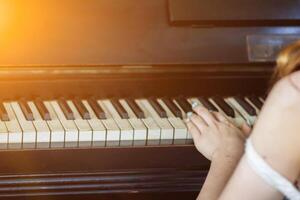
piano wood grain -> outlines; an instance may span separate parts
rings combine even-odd
[[[205,170],[163,169],[141,169],[125,171],[127,170],[88,173],[70,173],[66,174],[62,173],[55,174],[55,173],[41,175],[41,174],[24,175],[18,176],[14,175],[0,176],[0,185],[1,189],[0,194],[0,198],[7,197],[17,197],[24,196],[30,197],[39,196],[78,195],[95,194],[107,195],[110,194],[138,193],[160,192],[196,192],[202,184],[207,173]]]
[[[34,198],[41,197],[64,198],[66,199],[71,198],[75,195],[80,196],[101,196],[101,198],[107,196],[134,194],[141,197],[146,198],[149,193],[157,194],[168,193],[172,194],[177,193],[196,194],[203,183],[206,175],[209,162],[197,152],[193,146],[164,146],[166,147],[126,148],[87,148],[65,149],[25,150],[8,150],[0,152],[0,158],[6,162],[0,162],[0,198],[9,197],[16,200],[20,197]],[[133,195],[133,199],[137,197]]]

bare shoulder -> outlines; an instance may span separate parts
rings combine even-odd
[[[253,131],[251,138],[253,142],[254,146],[267,162],[273,164],[276,169],[277,166],[279,171],[284,170],[290,165],[296,166],[300,169],[300,121],[300,72],[296,72],[278,82],[271,91],[268,97]]]

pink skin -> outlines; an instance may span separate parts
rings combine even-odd
[[[190,113],[186,122],[190,133],[192,134],[196,149],[207,158],[212,161],[209,173],[197,199],[252,199],[255,192],[256,199],[282,199],[282,195],[275,189],[271,187],[252,171],[249,167],[243,155],[244,147],[244,143],[250,131],[249,127],[245,126],[240,129],[236,127],[225,117],[218,113],[209,112],[208,110],[200,106],[195,106],[194,110],[196,114]],[[299,133],[300,129],[300,71],[292,74],[288,77],[284,78],[277,83],[272,90],[261,112],[257,122],[251,133],[251,140],[255,149],[261,156],[272,168],[292,182],[295,182],[299,178],[300,170],[300,137]]]
[[[250,128],[245,125],[240,129],[236,127],[225,117],[222,114],[214,112],[210,112],[205,108],[201,106],[196,106],[194,110],[196,114],[189,113],[189,117],[186,122],[189,130],[193,137],[195,146],[200,153],[204,155],[207,159],[211,160],[211,166],[208,175],[204,184],[198,197],[199,200],[205,199],[203,200],[209,199],[213,200],[218,198],[228,180],[232,174],[236,165],[243,154],[244,150],[244,141],[250,132]]]
[[[240,156],[243,151],[245,138],[247,137],[251,130],[246,124],[240,129],[234,126],[226,117],[219,113],[215,112],[210,112],[202,106],[195,106],[194,110],[196,114],[189,114],[190,116],[186,121],[189,131],[192,135],[194,142],[195,146],[200,153],[204,155],[207,159],[212,160],[216,152],[221,151],[226,152],[231,155],[238,155]]]
[[[254,144],[255,149],[278,171],[294,182],[295,178],[299,176],[299,171],[295,167],[291,167],[296,170],[292,172],[291,168],[287,170],[287,166],[281,163],[288,163],[294,166],[300,166],[299,148],[300,139],[299,135],[300,125],[299,121],[300,117],[300,72],[296,72],[282,79],[275,85],[267,99],[265,105],[262,110],[253,131],[251,138]],[[277,148],[274,148],[275,144]],[[285,153],[290,152],[292,153]]]

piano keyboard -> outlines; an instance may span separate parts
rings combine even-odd
[[[255,122],[264,102],[263,98],[254,96],[246,97],[237,96],[228,98],[216,97],[208,98],[204,97],[184,98],[185,97],[171,98],[156,98],[154,97],[142,99],[97,99],[93,98],[85,99],[66,99],[62,98],[54,100],[50,100],[44,101],[38,98],[33,100],[24,100],[0,102],[0,148],[4,149],[25,148],[54,148],[77,147],[106,146],[135,146],[158,145],[187,144],[192,142],[191,136],[188,132],[183,120],[188,112],[192,111],[191,102],[196,102],[211,111],[221,112],[239,126],[245,122],[252,126]]]

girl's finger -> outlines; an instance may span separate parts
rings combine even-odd
[[[226,122],[226,123],[230,121],[225,117],[225,116],[218,112],[212,112],[213,115],[217,121],[222,122]]]
[[[192,123],[198,128],[201,133],[203,133],[205,129],[206,129],[208,125],[207,124],[202,118],[201,116],[191,113],[188,113],[189,118]]]
[[[187,120],[186,123],[188,129],[188,133],[190,133],[191,134],[195,144],[196,140],[197,141],[201,140],[200,139],[201,132],[199,130],[190,120]]]
[[[193,104],[193,109],[206,123],[207,124],[210,126],[214,126],[216,121],[214,117],[205,107],[201,106],[197,106],[195,107],[196,104]]]
[[[252,129],[251,128],[247,123],[244,123],[241,127],[241,129],[245,136],[248,137],[250,134]]]

